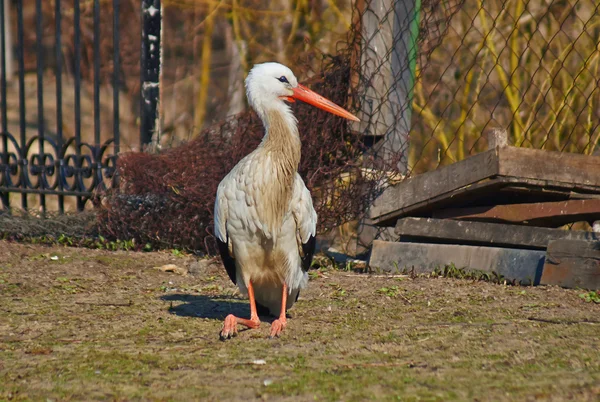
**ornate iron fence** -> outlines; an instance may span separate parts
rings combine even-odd
[[[62,213],[65,209],[65,197],[72,197],[76,200],[72,209],[82,210],[95,191],[100,191],[116,183],[116,159],[121,149],[120,96],[124,81],[121,62],[120,25],[128,22],[120,21],[120,0],[104,5],[112,14],[112,26],[106,24],[100,0],[89,2],[54,0],[50,2],[35,0],[35,9],[32,2],[20,0],[16,1],[16,10],[9,10],[9,0],[0,0],[0,116],[1,120],[0,195],[3,208],[18,207],[25,209],[39,206],[44,213],[47,209],[47,197],[53,196],[53,208]],[[155,129],[158,99],[158,76],[160,72],[160,33],[161,9],[159,0],[145,0],[141,2],[140,24],[142,28],[140,61],[142,93],[140,111],[141,145],[150,141]],[[112,105],[112,121],[107,129],[101,109],[110,111],[110,106],[101,103],[101,85],[107,86]],[[16,21],[16,77],[9,78],[12,46],[10,21]],[[82,115],[82,91],[87,91],[88,85],[92,94],[89,111]],[[109,40],[112,31],[112,51],[101,53],[101,41]],[[93,122],[84,130],[81,123],[84,118]],[[101,71],[103,64],[112,65],[112,72]],[[28,26],[35,24],[35,36],[33,39]],[[65,97],[69,98],[69,110],[65,105]],[[83,76],[82,66],[90,67]],[[49,92],[54,92],[53,99],[48,99]],[[52,43],[48,41],[51,31]],[[46,76],[48,69],[53,74]]]

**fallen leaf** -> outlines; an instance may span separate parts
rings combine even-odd
[[[184,267],[180,267],[174,264],[167,264],[159,267],[155,267],[155,268],[164,272],[170,272],[185,276],[186,275],[188,274],[188,270]]]
[[[26,352],[27,354],[38,355],[47,355],[52,353],[52,349],[51,348],[35,347]]]

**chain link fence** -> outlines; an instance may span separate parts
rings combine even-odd
[[[598,154],[600,111],[600,62],[599,58],[600,28],[600,3],[591,0],[569,1],[541,1],[537,2],[513,1],[484,2],[480,0],[465,0],[446,27],[444,38],[428,55],[428,65],[420,69],[414,90],[412,124],[409,155],[409,169],[414,174],[434,169],[441,165],[449,164],[486,149],[486,132],[495,129],[507,130],[511,145],[563,152]]]

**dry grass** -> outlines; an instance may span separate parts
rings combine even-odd
[[[551,287],[521,288],[465,280],[369,276],[322,268],[311,272],[310,285],[290,312],[291,318],[281,339],[268,340],[268,319],[256,331],[243,331],[228,343],[217,340],[222,321],[227,313],[248,314],[247,301],[240,299],[220,264],[171,253],[110,252],[60,247],[43,247],[0,242],[0,400],[230,400],[251,399],[288,400],[492,400],[496,401],[553,400],[595,401],[600,397],[599,322],[600,305],[586,302],[577,291]],[[171,263],[191,270],[187,276],[161,272],[153,267]]]

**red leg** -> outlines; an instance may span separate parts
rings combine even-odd
[[[270,338],[279,337],[284,329],[287,323],[286,314],[286,310],[288,289],[286,283],[283,284],[282,301],[281,310],[279,318],[274,321],[271,326]]]
[[[250,305],[250,310],[251,312],[249,320],[237,317],[230,313],[225,319],[222,330],[220,334],[221,340],[225,340],[237,335],[237,324],[240,324],[252,329],[257,329],[260,325],[260,320],[257,313],[256,304],[252,284],[249,280],[248,287],[248,293]]]

